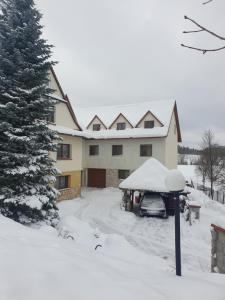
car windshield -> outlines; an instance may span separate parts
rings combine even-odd
[[[142,201],[142,206],[148,207],[152,209],[165,209],[165,205],[163,200],[161,196],[159,195],[150,194],[146,194],[145,196],[144,194],[144,197]]]

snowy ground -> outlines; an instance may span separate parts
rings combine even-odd
[[[56,230],[48,227],[32,228],[22,226],[4,217],[0,217],[0,258],[0,299],[7,300],[53,300],[64,299],[70,300],[108,299],[130,300],[137,299],[170,300],[174,299],[185,300],[192,298],[199,300],[225,300],[225,275],[215,274],[210,274],[210,223],[225,216],[225,206],[209,200],[200,192],[194,191],[194,199],[200,201],[202,205],[201,218],[200,222],[196,222],[190,227],[181,217],[182,237],[182,257],[183,277],[179,278],[174,275],[174,221],[173,216],[167,220],[152,218],[139,218],[130,213],[120,210],[121,193],[116,189],[93,190],[83,190],[83,198],[65,202],[59,204],[61,217],[60,234],[74,236],[75,240],[61,238]],[[102,246],[95,249],[98,244]]]

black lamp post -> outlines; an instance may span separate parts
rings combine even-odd
[[[184,190],[186,183],[185,184],[185,179],[183,175],[180,171],[176,170],[171,170],[168,175],[166,179],[166,185],[168,189],[173,197],[175,201],[175,247],[176,267],[176,274],[177,276],[181,276],[181,254],[180,235],[180,206],[179,197],[180,193]]]

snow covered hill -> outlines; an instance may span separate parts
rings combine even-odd
[[[59,205],[62,222],[58,231],[49,227],[33,228],[22,226],[0,215],[0,283],[0,295],[2,300],[75,300],[115,299],[127,300],[140,299],[169,300],[176,299],[185,300],[193,298],[200,300],[225,300],[225,275],[210,273],[210,222],[225,216],[225,206],[209,200],[200,192],[194,191],[194,198],[200,201],[202,205],[201,218],[200,222],[196,222],[190,227],[181,217],[182,237],[182,249],[183,277],[179,278],[174,275],[174,221],[172,217],[167,220],[148,218],[141,219],[130,213],[120,210],[119,206],[121,198],[120,190],[115,189],[93,190],[84,190],[82,199],[64,202]],[[67,236],[68,240],[61,237]]]

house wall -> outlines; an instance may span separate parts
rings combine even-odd
[[[63,96],[55,79],[51,71],[50,70],[49,77],[49,84],[50,88],[54,90],[53,95],[55,94],[56,95],[59,97],[62,97],[63,99]]]
[[[134,170],[140,166],[143,162],[150,158],[148,157],[140,157],[140,144],[152,144],[153,156],[154,158],[158,159],[161,163],[165,164],[165,138],[141,138],[139,139],[125,139],[103,140],[85,140],[85,146],[83,150],[84,160],[84,168],[92,168],[115,169],[125,169]],[[112,156],[112,145],[123,145],[123,155],[119,156]],[[89,156],[89,145],[99,145],[99,156]]]
[[[79,130],[79,129],[75,123],[71,115],[66,103],[59,101],[55,106],[55,121],[56,125],[67,127],[72,129]]]
[[[138,125],[137,127],[140,128],[144,128],[144,122],[147,121],[154,121],[155,127],[161,127],[161,125],[159,121],[149,112],[149,113],[146,114],[146,115],[141,121]]]
[[[59,176],[69,176],[69,188],[67,189],[61,190],[61,195],[58,200],[61,201],[61,200],[72,199],[76,197],[80,194],[81,179],[82,173],[82,159],[83,161],[82,152],[82,145],[83,143],[82,138],[78,137],[63,135],[59,136],[63,139],[59,143],[71,144],[71,159],[67,160],[57,160],[57,156],[56,153],[51,153],[51,157],[56,161],[55,165],[57,169],[61,172]]]
[[[71,172],[64,172],[59,175],[64,176],[69,176],[69,188],[61,190],[60,191],[60,196],[58,197],[58,201],[68,200],[73,199],[79,196],[80,196],[81,190],[81,171],[73,171]]]
[[[176,123],[175,114],[173,113],[170,124],[169,129],[168,135],[165,140],[165,164],[167,168],[171,169],[175,169],[177,168],[178,156],[178,148],[177,150],[178,144],[178,135]]]
[[[117,123],[121,123],[125,122],[126,124],[126,129],[132,128],[132,127],[122,115],[121,114],[118,118],[113,124],[110,129],[117,129]]]
[[[67,160],[57,160],[56,162],[56,166],[61,172],[76,171],[81,171],[82,169],[82,138],[80,137],[70,136],[64,135],[60,135],[60,136],[63,140],[58,143],[61,143],[70,144],[72,148],[71,149],[71,159]],[[56,161],[56,153],[55,154],[54,152],[53,157]]]
[[[88,168],[105,169],[106,171],[106,186],[117,187],[121,181],[118,177],[118,170],[121,169],[133,171],[145,162],[150,157],[140,157],[140,144],[152,144],[153,157],[159,160],[163,164],[165,164],[165,138],[142,138],[140,139],[125,139],[103,140],[85,140],[83,143],[83,165],[84,169],[82,181],[82,185],[87,186],[87,172]],[[123,155],[119,156],[112,156],[112,145],[123,145]],[[89,156],[89,145],[99,145],[99,156]]]

